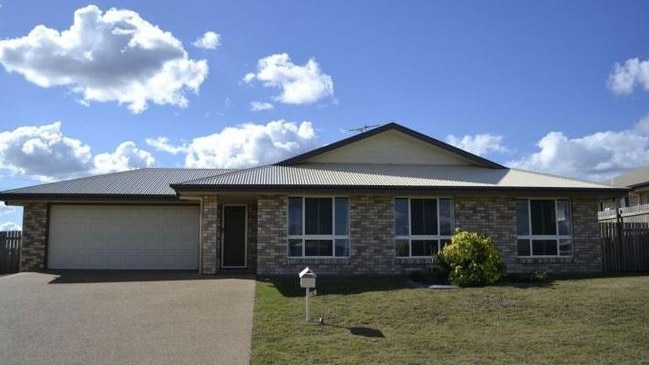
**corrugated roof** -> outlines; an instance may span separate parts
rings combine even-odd
[[[649,166],[640,168],[618,176],[606,181],[605,184],[616,187],[628,187],[632,188],[641,186],[645,185],[649,185]]]
[[[173,168],[145,168],[142,169],[113,173],[39,185],[0,192],[0,200],[14,200],[38,197],[60,198],[83,197],[104,198],[133,196],[154,198],[175,197],[176,193],[170,186],[170,184],[203,178],[233,171],[224,169],[195,169]]]
[[[588,182],[514,169],[505,169],[482,168],[471,166],[392,165],[359,164],[303,164],[295,166],[282,166],[272,165],[237,171],[173,185],[179,191],[189,190],[218,189],[239,189],[249,187],[300,187],[304,186],[323,187],[360,187],[403,188],[503,188],[574,189],[615,190],[609,186]]]

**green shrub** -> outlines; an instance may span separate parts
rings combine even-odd
[[[498,281],[502,276],[504,267],[499,253],[492,238],[486,235],[475,232],[470,232],[457,229],[452,238],[451,243],[445,246],[438,254],[438,259],[440,266],[448,272],[450,283],[460,286],[482,286],[492,284]]]

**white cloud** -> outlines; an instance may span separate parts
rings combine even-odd
[[[90,146],[77,139],[66,136],[61,132],[62,122],[55,122],[51,124],[40,126],[23,126],[12,131],[0,132],[0,168],[7,170],[13,175],[20,176],[25,176],[43,181],[49,181],[77,177],[91,174],[124,170],[141,167],[150,167],[156,162],[151,154],[136,147],[132,141],[122,142],[113,153],[104,153],[93,156]]]
[[[0,62],[8,72],[16,72],[22,75],[29,81],[41,87],[66,86],[73,92],[81,95],[82,103],[115,101],[127,105],[132,112],[139,113],[145,110],[150,102],[161,105],[187,106],[188,101],[185,95],[187,91],[197,93],[208,72],[207,60],[196,61],[189,58],[180,41],[171,34],[144,20],[134,11],[113,9],[103,12],[93,4],[75,11],[73,23],[69,29],[60,31],[39,24],[26,36],[12,39],[0,40]]]
[[[446,138],[446,142],[454,146],[474,154],[481,156],[491,152],[498,152],[505,153],[509,151],[503,144],[504,136],[499,136],[488,134],[478,134],[474,135],[466,135],[461,138],[449,134]]]
[[[332,77],[322,72],[317,62],[312,58],[305,64],[300,66],[292,63],[288,54],[283,53],[269,56],[259,60],[257,66],[257,73],[249,73],[244,76],[243,81],[249,83],[256,79],[261,82],[266,87],[272,87],[281,88],[281,94],[273,98],[280,102],[288,104],[308,104],[317,102],[328,97],[332,97],[334,93],[333,81]]]
[[[22,229],[23,228],[19,225],[13,222],[2,222],[4,223],[0,223],[0,231],[21,231]]]
[[[628,60],[622,65],[618,63],[615,64],[613,70],[609,76],[608,83],[609,88],[616,93],[621,94],[629,94],[633,92],[636,86],[642,86],[647,91],[649,91],[649,60],[640,61],[638,58],[633,58]]]
[[[245,124],[235,127],[227,127],[218,133],[195,138],[190,142],[175,146],[170,144],[168,139],[164,137],[150,139],[146,142],[160,150],[175,154],[181,152],[186,153],[185,160],[185,166],[191,168],[245,168],[272,163],[282,160],[318,147],[317,137],[310,121],[305,121],[299,124],[283,120],[277,120],[262,124]]]
[[[155,164],[155,158],[148,152],[137,147],[135,143],[131,141],[126,141],[119,145],[113,153],[105,153],[99,154],[94,157],[94,168],[93,173],[101,173],[116,172],[139,168],[150,167]]]
[[[199,48],[213,50],[221,45],[220,35],[212,31],[206,32],[199,38],[192,43],[193,46]]]
[[[270,110],[274,108],[273,104],[266,102],[252,102],[250,103],[251,109],[251,111],[259,111]]]
[[[580,178],[593,181],[601,181],[612,177],[626,171],[645,165],[649,165],[649,121],[649,115],[637,123],[633,129],[599,132],[577,138],[570,138],[561,132],[550,132],[537,143],[539,151],[517,160],[511,161],[507,165],[518,168],[545,172],[559,175]]]
[[[148,145],[151,146],[157,150],[175,155],[182,152],[186,152],[186,147],[181,145],[177,146],[171,144],[169,138],[161,136],[160,137],[148,138],[145,140]]]

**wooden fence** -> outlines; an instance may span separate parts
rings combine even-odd
[[[13,273],[19,271],[20,254],[20,250],[22,238],[22,231],[0,231],[0,273]]]
[[[600,223],[600,235],[602,242],[603,268],[604,272],[649,272],[649,223]]]

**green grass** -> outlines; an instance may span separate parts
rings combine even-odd
[[[560,280],[540,285],[504,285],[481,288],[469,288],[443,291],[408,287],[405,278],[318,278],[318,295],[311,300],[312,319],[324,318],[324,325],[305,322],[304,291],[299,287],[297,278],[277,278],[262,280],[257,282],[252,345],[252,364],[496,364],[504,363],[527,364],[649,364],[649,276],[618,277]]]

